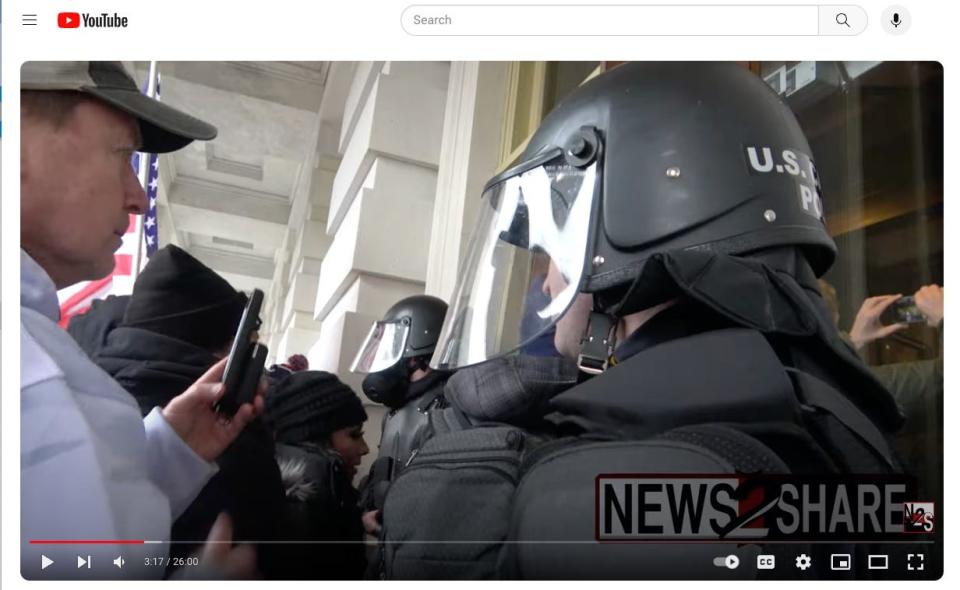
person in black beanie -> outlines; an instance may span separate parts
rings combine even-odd
[[[156,406],[163,407],[227,354],[247,299],[218,274],[178,247],[169,244],[155,254],[138,277],[124,309],[117,305],[94,305],[87,314],[73,318],[71,325],[79,323],[78,330],[69,330],[89,357],[134,396],[144,416]],[[232,518],[236,541],[283,539],[284,498],[279,469],[275,461],[272,437],[260,419],[255,419],[217,460],[219,470],[172,526],[170,557],[187,557],[199,548],[220,512],[228,512]],[[263,577],[274,578],[282,545],[258,544],[257,548],[257,567]]]
[[[227,354],[247,300],[246,294],[237,291],[223,278],[181,248],[171,244],[158,251],[138,277],[121,325],[146,330],[190,343],[223,356]]]
[[[352,482],[362,458],[370,451],[363,437],[363,423],[368,419],[360,398],[334,375],[323,371],[303,371],[295,373],[276,383],[266,396],[264,417],[275,435],[277,460],[280,467],[287,498],[290,540],[304,541],[299,545],[287,545],[285,555],[289,564],[283,569],[287,579],[361,579],[366,563],[360,510],[357,505],[358,494]],[[342,544],[332,544],[328,541],[346,541]]]
[[[130,295],[110,295],[103,299],[96,299],[91,302],[91,307],[85,312],[70,319],[67,327],[67,331],[86,353],[92,358],[105,345],[108,336],[122,321],[130,299]]]

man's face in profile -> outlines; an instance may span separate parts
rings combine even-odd
[[[59,289],[81,281],[101,278],[113,271],[114,253],[120,246],[128,225],[128,214],[142,214],[147,208],[146,196],[131,166],[130,159],[139,144],[139,130],[134,118],[95,100],[82,100],[60,125],[25,113],[22,117],[21,152],[21,246],[45,269]]]
[[[580,353],[580,341],[586,328],[593,302],[590,294],[578,293],[570,306],[557,322],[554,340],[554,346],[564,356],[571,359],[577,359]],[[551,260],[543,286],[543,291],[554,300],[567,288],[568,283],[553,261]]]

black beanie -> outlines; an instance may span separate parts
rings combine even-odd
[[[321,371],[300,371],[278,382],[266,396],[265,418],[274,430],[278,442],[290,444],[321,441],[337,430],[361,424],[368,418],[359,397],[333,374]]]
[[[211,269],[177,246],[169,245],[155,253],[137,279],[121,325],[139,328],[166,335],[208,350],[218,349],[231,342],[236,332],[247,298]]]

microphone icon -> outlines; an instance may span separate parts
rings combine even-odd
[[[899,13],[895,12],[893,15],[891,23],[892,23],[894,27],[898,27],[901,23],[900,17]]]

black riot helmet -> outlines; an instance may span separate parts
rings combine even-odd
[[[359,350],[351,367],[351,372],[362,373],[376,373],[393,366],[403,359],[429,356],[433,354],[447,310],[447,304],[441,299],[427,295],[416,295],[398,301],[386,312],[382,320],[375,322]]]
[[[763,81],[743,67],[732,63],[672,63],[631,63],[606,72],[575,90],[544,120],[515,166],[491,179],[485,187],[479,219],[451,304],[452,309],[431,365],[448,368],[477,363],[523,346],[511,325],[520,318],[539,322],[541,334],[555,324],[581,292],[604,294],[635,286],[651,256],[662,252],[700,250],[737,255],[778,247],[797,247],[818,277],[832,264],[837,249],[825,228],[819,182],[808,142],[791,110]],[[549,301],[534,296],[548,269],[561,278],[564,288]]]

